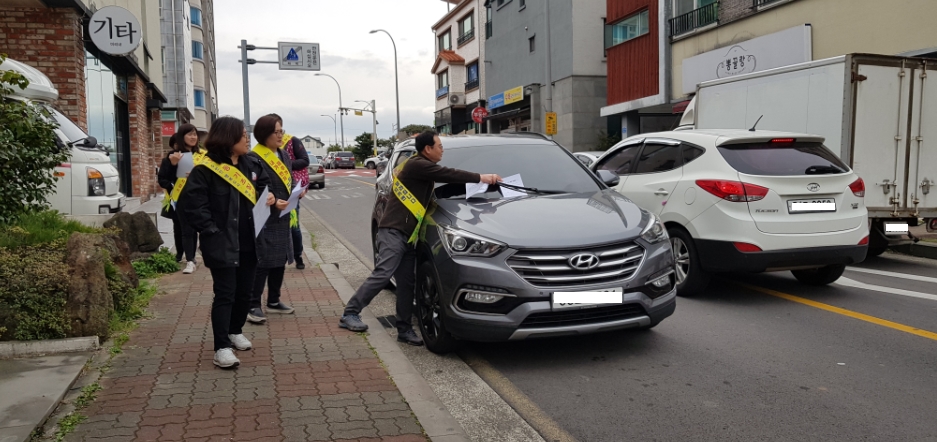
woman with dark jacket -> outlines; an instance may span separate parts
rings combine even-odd
[[[270,185],[270,180],[263,167],[255,158],[249,156],[248,137],[243,121],[232,117],[221,117],[213,123],[206,140],[207,155],[191,172],[178,203],[177,209],[183,223],[190,225],[200,236],[200,247],[205,265],[212,273],[214,297],[211,310],[211,318],[215,349],[214,364],[223,368],[235,367],[240,364],[231,347],[241,351],[251,350],[252,344],[242,333],[248,310],[258,256],[264,253],[264,243],[255,240],[253,210],[262,191]],[[269,193],[267,200],[259,202],[271,207],[277,200]]]
[[[298,184],[308,188],[309,182],[308,168],[310,164],[309,156],[304,146],[299,138],[284,133],[281,141],[283,145],[282,149],[288,154],[292,163],[291,167],[293,180],[294,184]],[[291,226],[292,241],[293,247],[293,255],[297,269],[301,270],[305,269],[303,257],[303,240],[301,230],[298,223],[299,207],[296,208],[296,216],[297,222]],[[273,113],[268,115],[275,117],[283,126],[283,119],[278,115]],[[300,195],[300,202],[305,195]]]
[[[267,115],[259,119],[254,126],[254,135],[260,144],[255,146],[249,156],[259,161],[270,179],[270,191],[279,200],[285,202],[276,206],[257,240],[264,245],[263,252],[258,252],[258,262],[247,321],[259,324],[267,320],[261,305],[265,284],[268,288],[266,307],[267,313],[292,314],[294,309],[280,301],[281,290],[285,271],[285,265],[293,260],[292,236],[290,227],[292,214],[282,212],[294,186],[289,155],[284,150],[282,141],[283,135],[282,126],[277,116]]]
[[[201,150],[198,145],[199,137],[196,127],[191,124],[183,124],[176,133],[170,139],[170,146],[172,150],[162,161],[158,175],[158,184],[165,190],[166,194],[163,205],[162,216],[172,219],[177,261],[181,262],[183,254],[187,263],[183,273],[190,274],[196,270],[195,255],[197,240],[197,236],[194,230],[186,224],[181,223],[172,204],[180,196],[181,189],[175,189],[177,184],[185,186],[185,180],[177,179],[177,171],[178,165],[184,153],[201,154]]]

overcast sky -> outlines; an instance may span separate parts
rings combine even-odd
[[[434,35],[430,27],[447,13],[446,3],[440,0],[345,0],[341,1],[313,0],[220,0],[214,2],[215,16],[219,114],[244,118],[239,46],[241,38],[256,46],[276,46],[278,41],[320,43],[322,72],[334,76],[342,86],[342,101],[345,107],[364,107],[357,100],[377,100],[378,135],[383,139],[393,135],[396,116],[394,81],[394,54],[391,40],[384,33],[368,34],[371,29],[384,29],[391,33],[397,45],[400,81],[400,100],[401,124],[433,124],[435,80],[430,72],[434,59]],[[335,138],[332,120],[319,115],[336,115],[339,101],[336,83],[326,77],[315,77],[312,71],[279,71],[276,65],[256,64],[249,67],[251,115],[253,120],[273,111],[284,117],[286,131],[295,136],[313,135],[326,143]],[[345,143],[352,144],[354,138],[372,127],[370,113],[358,118],[352,113],[344,117]],[[249,57],[259,60],[276,60],[276,51],[249,51]]]

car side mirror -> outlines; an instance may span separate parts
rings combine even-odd
[[[620,177],[612,171],[602,169],[597,171],[599,177],[603,183],[610,187],[617,186],[620,182]]]
[[[90,147],[97,146],[97,142],[96,138],[92,136],[88,136],[83,142],[83,145],[86,146]]]

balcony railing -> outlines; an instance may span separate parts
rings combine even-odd
[[[682,34],[718,21],[718,10],[719,2],[715,2],[671,19],[670,22],[670,36],[676,36]],[[774,0],[766,0],[769,1],[776,1]]]
[[[486,39],[492,37],[493,29],[492,23],[491,21],[487,21],[485,27],[486,25]]]
[[[449,93],[449,86],[445,86],[438,89],[437,89],[436,93],[436,97],[437,99],[441,98]]]
[[[757,8],[763,6],[781,1],[782,0],[753,0],[753,7]]]
[[[468,91],[479,87],[479,81],[480,80],[476,79],[465,83],[465,90]]]
[[[459,37],[457,41],[459,46],[474,38],[475,34],[475,30],[474,28],[470,30],[459,36]]]

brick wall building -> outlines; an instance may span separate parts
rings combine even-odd
[[[112,164],[117,168],[121,182],[120,191],[143,202],[160,193],[156,180],[156,168],[162,155],[159,104],[166,101],[158,85],[153,83],[145,68],[160,74],[158,83],[162,83],[158,18],[155,31],[156,39],[147,48],[147,20],[141,20],[142,49],[127,56],[112,56],[101,51],[86,37],[87,23],[93,13],[81,0],[61,1],[56,4],[68,7],[46,7],[37,0],[34,7],[22,7],[30,2],[12,0],[0,0],[0,53],[36,68],[50,78],[60,95],[54,106],[111,151]],[[154,2],[151,6],[140,4],[141,8],[155,8],[152,15],[157,18],[159,5]],[[136,16],[147,15],[131,9]]]

